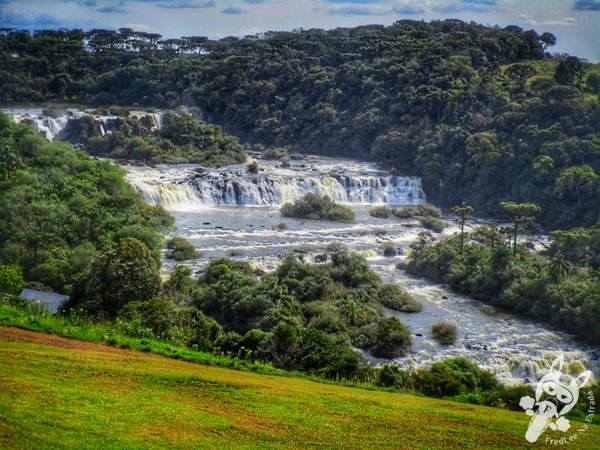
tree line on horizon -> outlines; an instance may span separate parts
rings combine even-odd
[[[536,203],[542,207],[541,225],[551,228],[593,225],[600,214],[600,203],[595,200],[600,186],[600,68],[571,55],[549,55],[548,50],[557,41],[553,35],[511,26],[499,28],[452,20],[426,22],[403,20],[388,26],[373,25],[350,28],[299,30],[211,40],[201,37],[181,38],[182,51],[173,51],[159,35],[122,30],[75,30],[41,31],[3,30],[0,39],[0,102],[56,101],[90,105],[117,104],[172,108],[182,104],[198,106],[206,119],[246,142],[286,148],[292,151],[371,159],[398,173],[421,175],[429,200],[447,207],[467,201],[483,214],[498,215],[500,202]]]

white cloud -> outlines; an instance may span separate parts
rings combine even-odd
[[[534,26],[571,26],[576,24],[577,20],[572,17],[564,17],[566,18],[556,19],[542,20],[528,19],[523,22],[527,24]]]
[[[127,23],[123,24],[122,28],[130,28],[136,31],[149,32],[157,32],[157,30],[146,24],[140,23]]]
[[[260,28],[256,27],[249,27],[251,28],[242,29],[240,33],[244,36],[249,35],[255,35],[261,32]]]

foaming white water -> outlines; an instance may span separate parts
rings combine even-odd
[[[36,130],[41,136],[50,141],[64,139],[62,133],[67,126],[69,121],[75,119],[79,119],[85,116],[91,116],[99,125],[99,135],[103,136],[113,131],[112,130],[121,119],[119,116],[111,115],[102,115],[94,114],[92,110],[67,109],[58,117],[47,116],[41,108],[4,108],[0,110],[10,116],[14,122],[27,124]],[[151,122],[150,131],[160,130],[162,128],[163,118],[161,112],[153,113],[142,111],[131,111],[128,116],[139,120],[146,118]]]
[[[143,111],[130,111],[129,116],[134,118],[141,119],[145,117],[149,118],[152,124],[151,131],[158,130],[162,128],[163,121],[163,117],[162,113],[151,113]]]
[[[578,343],[570,336],[545,325],[504,313],[480,302],[453,293],[446,287],[407,275],[397,264],[405,262],[412,243],[423,229],[416,220],[389,220],[369,217],[370,206],[352,203],[347,190],[339,180],[348,177],[356,180],[362,177],[378,180],[391,175],[376,170],[372,165],[350,161],[332,160],[297,161],[290,169],[275,168],[275,163],[258,161],[263,171],[257,176],[249,176],[244,164],[198,174],[194,166],[147,168],[129,167],[129,181],[152,202],[163,204],[172,211],[178,228],[175,234],[187,238],[202,254],[201,259],[189,263],[198,270],[215,257],[229,257],[246,261],[264,270],[274,270],[285,256],[292,253],[308,262],[322,261],[329,243],[339,242],[364,255],[372,268],[387,282],[399,284],[424,305],[422,313],[408,314],[386,311],[411,327],[413,338],[412,352],[392,362],[405,369],[421,367],[454,356],[464,357],[493,372],[505,385],[520,382],[535,383],[548,369],[549,363],[558,353],[564,353],[568,370],[577,373],[589,368],[593,370],[597,380],[600,373],[600,355],[597,350]],[[275,205],[256,208],[233,206],[206,205],[193,181],[210,178],[234,180],[241,178],[250,182],[254,178],[283,178],[288,180],[317,178],[323,181],[332,178],[344,188],[348,204],[356,214],[356,222],[351,224],[283,218]],[[431,334],[431,326],[441,320],[457,323],[458,337],[456,344],[451,346],[440,345]],[[382,250],[387,243],[397,249],[397,256],[385,257]],[[458,228],[451,218],[445,218],[449,225],[444,234],[456,233]],[[365,355],[373,365],[391,363]],[[165,260],[164,267],[171,267],[177,262]],[[369,188],[384,189],[378,185]]]
[[[383,173],[372,167],[363,167],[360,172],[349,170],[332,172],[320,167],[295,162],[290,169],[281,169],[273,162],[264,162],[264,172],[257,175],[248,174],[244,166],[235,166],[198,173],[198,167],[184,166],[162,166],[158,168],[129,168],[128,180],[144,197],[150,203],[163,205],[168,209],[201,210],[206,206],[274,206],[293,201],[310,192],[326,196],[339,203],[368,205],[379,204],[405,205],[423,203],[425,199],[420,178],[395,176]]]
[[[51,141],[63,131],[68,122],[68,117],[65,115],[57,118],[45,117],[33,114],[26,113],[24,114],[18,114],[10,115],[15,123],[24,123],[31,126],[34,129],[47,140]]]

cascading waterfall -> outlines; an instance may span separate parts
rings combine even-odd
[[[163,116],[159,113],[151,113],[143,111],[131,111],[129,115],[131,117],[137,118],[138,120],[144,117],[149,117],[152,124],[151,131],[160,130],[162,127]]]
[[[584,347],[564,333],[549,329],[542,324],[515,317],[448,290],[445,286],[432,284],[419,278],[413,278],[397,268],[399,262],[405,262],[411,243],[415,241],[422,228],[406,220],[384,220],[369,216],[368,208],[353,205],[371,203],[417,203],[425,200],[419,178],[394,176],[378,170],[375,165],[346,160],[307,159],[293,162],[290,168],[279,167],[280,163],[271,161],[258,161],[259,175],[250,174],[244,164],[213,170],[190,165],[149,167],[127,166],[129,182],[151,203],[164,205],[176,219],[177,235],[188,239],[204,256],[188,263],[197,271],[214,258],[230,257],[246,261],[264,270],[274,270],[289,253],[297,252],[302,259],[321,262],[328,245],[339,242],[364,255],[375,272],[386,282],[397,283],[423,304],[423,311],[415,315],[388,310],[385,314],[397,317],[412,328],[413,340],[411,352],[390,362],[404,369],[415,369],[452,357],[464,357],[495,373],[499,380],[508,385],[520,382],[535,384],[548,369],[554,358],[562,352],[565,357],[565,371],[573,375],[590,368],[600,380],[600,355],[597,350]],[[251,208],[237,205],[275,205],[298,198],[307,192],[316,192],[352,205],[357,221],[351,224],[322,221],[296,220],[282,217],[270,208]],[[431,335],[431,325],[445,319],[456,323],[459,331],[456,345],[441,346]],[[382,257],[382,249],[388,242],[401,251],[392,257]],[[449,226],[443,233],[449,237],[459,229],[449,221]],[[389,360],[378,359],[367,355],[373,365],[390,364]],[[165,267],[172,267],[180,262],[165,259]],[[286,224],[284,232],[278,227],[282,222]]]
[[[23,114],[21,115],[11,115],[13,121],[30,125],[32,127],[47,140],[52,141],[64,130],[68,122],[68,117],[64,116],[56,118],[48,117],[43,117],[31,114]]]
[[[61,117],[51,117],[45,114],[43,110],[39,108],[18,108],[14,109],[2,109],[2,111],[10,116],[14,122],[27,124],[36,130],[41,136],[50,141],[63,139],[66,138],[62,134],[70,120],[75,119],[79,119],[85,116],[92,116],[95,121],[99,123],[99,135],[103,136],[112,132],[118,125],[122,118],[114,115],[101,115],[93,114],[92,110],[84,111],[76,109],[68,109]],[[129,117],[137,120],[141,120],[145,118],[150,121],[150,132],[162,129],[162,122],[163,118],[161,113],[152,113],[141,111],[131,111]]]
[[[347,175],[334,178],[329,176],[280,177],[250,177],[229,179],[220,177],[207,177],[191,181],[202,204],[218,206],[226,205],[231,206],[239,205],[248,206],[269,206],[278,205],[296,200],[309,192],[328,197],[339,203],[368,204],[414,204],[423,202],[425,198],[419,178],[413,177],[381,176],[357,176]]]
[[[311,170],[298,168],[294,170],[282,170],[272,165],[268,167],[268,174],[250,175],[239,167],[227,168],[217,171],[213,170],[200,174],[190,167],[129,168],[128,181],[142,194],[147,202],[175,209],[196,209],[206,206],[274,206],[293,201],[311,192],[328,197],[339,203],[362,204],[395,204],[402,205],[423,203],[425,199],[420,178],[395,176],[380,173],[374,170],[370,173],[315,173]]]

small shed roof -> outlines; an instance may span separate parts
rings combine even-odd
[[[61,304],[62,303],[70,298],[68,295],[64,295],[34,290],[28,289],[24,289],[19,296],[22,298],[33,302],[36,301],[47,304],[50,312],[54,313],[58,312],[58,310]]]

